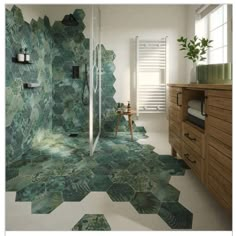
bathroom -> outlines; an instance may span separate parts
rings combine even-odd
[[[182,36],[191,38],[198,32],[201,38],[200,25],[196,23],[196,14],[210,14],[218,9],[226,9],[228,28],[232,19],[232,5],[104,5],[31,5],[5,5],[6,25],[5,29],[6,65],[5,87],[6,107],[6,199],[6,231],[55,231],[88,230],[125,231],[206,230],[211,231],[222,230],[230,232],[232,228],[231,217],[195,175],[191,167],[179,156],[173,154],[173,148],[169,140],[168,84],[189,84],[192,64],[179,49],[178,39]],[[142,84],[137,82],[146,69],[138,73],[138,67],[143,62],[138,60],[148,42],[154,42],[163,45],[160,69],[153,74],[158,77],[158,83],[144,84],[146,91],[161,91],[154,96],[161,97],[155,105],[155,110],[151,107],[152,99],[146,106],[143,102],[151,93],[144,95]],[[227,32],[228,38],[227,59],[224,63],[232,63],[232,32]],[[197,97],[184,90],[182,96]],[[155,51],[155,44],[150,43],[151,50]],[[144,61],[143,68],[147,68]]]

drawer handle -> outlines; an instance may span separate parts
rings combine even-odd
[[[177,105],[181,107],[183,105],[179,104],[179,95],[183,93],[182,92],[178,92],[177,95],[176,99],[178,99],[176,101]]]
[[[194,161],[189,158],[189,154],[187,152],[185,155],[184,153],[184,157],[192,163],[195,164],[196,163],[195,159]]]
[[[204,100],[203,98],[201,101],[201,114],[206,117],[208,116],[205,112],[204,114],[203,108]],[[205,96],[205,100],[209,97]]]
[[[196,138],[194,138],[190,137],[190,134],[188,133],[184,133],[184,137],[185,136],[190,140],[192,141],[196,141]]]

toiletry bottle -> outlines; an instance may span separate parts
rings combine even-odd
[[[30,60],[30,56],[28,52],[28,50],[29,49],[25,48],[24,59],[25,62],[29,62]]]
[[[128,101],[127,110],[129,112],[131,112],[131,108],[130,101]]]
[[[121,103],[117,103],[117,112],[121,112]]]
[[[24,53],[22,48],[21,48],[19,53],[17,55],[17,61],[20,62],[24,62]]]

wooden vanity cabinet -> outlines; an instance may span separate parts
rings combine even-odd
[[[169,140],[172,150],[172,155],[181,157],[191,169],[194,173],[208,189],[219,202],[224,207],[230,212],[232,211],[232,86],[230,85],[183,84],[169,84],[169,100],[168,104],[169,120]],[[197,126],[186,119],[187,115],[188,103],[190,99],[200,99],[205,101],[205,128],[203,129]]]

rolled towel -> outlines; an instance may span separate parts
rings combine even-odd
[[[205,120],[205,116],[202,115],[200,111],[197,110],[192,108],[188,108],[188,113],[191,114],[191,115],[196,117],[202,120]]]
[[[201,100],[191,100],[189,101],[188,102],[188,107],[192,108],[196,110],[201,111]],[[205,105],[203,102],[203,112],[205,109]]]

